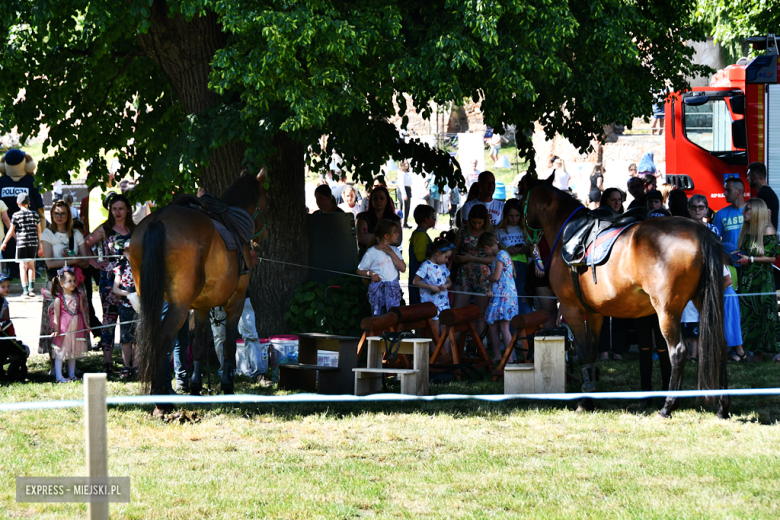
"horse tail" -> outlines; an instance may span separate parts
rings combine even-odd
[[[698,374],[698,389],[712,390],[721,388],[726,383],[725,366],[725,359],[726,345],[724,329],[725,320],[724,315],[723,258],[723,249],[713,232],[701,225],[699,232],[703,257],[698,292],[700,303],[700,359]]]
[[[158,375],[158,371],[164,369],[158,362],[158,350],[166,347],[158,341],[162,334],[162,315],[164,299],[166,266],[165,265],[165,225],[158,219],[154,219],[146,230],[143,241],[143,252],[141,268],[140,299],[141,305],[140,320],[137,332],[137,343],[139,351],[139,376],[146,390],[150,387]]]

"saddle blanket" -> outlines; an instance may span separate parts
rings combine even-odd
[[[596,239],[587,249],[585,254],[583,263],[590,265],[599,265],[605,262],[609,256],[611,250],[619,236],[627,229],[637,223],[635,222],[621,227],[609,229],[599,234]]]
[[[215,228],[218,232],[222,238],[225,243],[227,251],[243,251],[243,247],[244,243],[240,243],[238,237],[233,233],[224,225],[220,222],[216,220],[212,219]]]

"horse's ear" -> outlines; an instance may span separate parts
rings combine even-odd
[[[267,178],[267,170],[265,166],[263,166],[257,176],[257,180],[262,184],[265,184],[265,182]]]
[[[554,177],[555,176],[551,175],[545,179],[544,180],[545,183],[552,187],[553,186],[554,178]]]

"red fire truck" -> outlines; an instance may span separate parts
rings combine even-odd
[[[737,176],[746,184],[746,199],[751,195],[746,176],[747,165],[757,160],[766,164],[769,184],[776,193],[780,193],[780,85],[778,81],[778,50],[774,34],[747,39],[754,49],[766,51],[751,61],[728,66],[716,74],[708,87],[696,87],[687,92],[673,94],[665,105],[665,132],[667,180],[674,186],[685,190],[688,196],[699,193],[706,196],[712,209],[717,210],[727,205],[723,193],[725,179]]]

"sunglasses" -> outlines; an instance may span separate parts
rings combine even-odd
[[[67,217],[67,213],[61,212],[54,212],[53,215],[55,218],[58,217]]]

